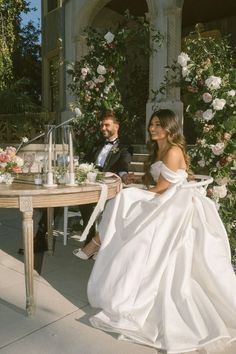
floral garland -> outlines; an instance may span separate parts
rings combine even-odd
[[[189,151],[192,161],[192,169],[197,173],[205,173],[211,175],[214,179],[214,184],[209,186],[208,195],[215,201],[227,230],[231,245],[232,252],[234,257],[236,256],[236,216],[235,212],[236,200],[236,109],[236,71],[234,67],[233,52],[227,39],[202,38],[199,33],[194,33],[187,38],[185,42],[185,51],[180,54],[177,60],[172,66],[167,68],[168,73],[160,91],[165,90],[167,86],[176,86],[181,88],[182,98],[185,108],[185,119],[193,120],[196,131],[197,137],[195,145]]]
[[[127,58],[127,48],[137,42],[140,46],[140,51],[145,52],[148,56],[153,50],[153,43],[162,43],[162,36],[151,29],[149,24],[143,17],[135,18],[126,13],[124,17],[124,22],[115,29],[102,32],[91,28],[86,28],[84,32],[86,37],[88,52],[79,62],[67,64],[67,73],[73,77],[68,89],[75,95],[75,101],[71,105],[72,110],[79,106],[84,115],[78,121],[77,131],[78,137],[78,148],[79,152],[88,153],[100,137],[98,116],[101,111],[108,110],[112,110],[116,112],[121,122],[121,129],[125,132],[129,131],[130,137],[135,136],[137,125],[137,117],[132,113],[129,115],[124,109],[121,95],[118,86]],[[151,45],[146,39],[151,37]]]

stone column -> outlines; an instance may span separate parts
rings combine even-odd
[[[152,90],[155,91],[160,88],[161,83],[163,83],[166,73],[166,66],[171,65],[177,58],[181,51],[181,34],[182,10],[183,0],[147,0],[149,11],[149,15],[152,26],[164,36],[163,46],[155,48],[158,50],[150,57],[149,90],[149,99],[146,106],[146,124],[147,124],[155,106],[157,109],[164,108],[168,108],[174,111],[182,121],[183,117],[183,105],[180,99],[180,91],[178,88],[168,89],[164,95],[159,94],[156,98],[155,102],[152,102]]]

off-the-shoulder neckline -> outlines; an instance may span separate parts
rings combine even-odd
[[[177,173],[176,172],[168,168],[162,160],[159,160],[155,162],[150,166],[156,165],[154,164],[162,163],[164,167],[173,173]],[[184,168],[180,168],[176,170],[179,171],[185,171],[183,172],[187,173],[185,169]]]

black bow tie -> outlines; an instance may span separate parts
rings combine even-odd
[[[104,143],[105,145],[109,144],[114,145],[116,143],[117,139],[116,139],[113,141],[106,140]]]

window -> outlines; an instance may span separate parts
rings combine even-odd
[[[59,108],[59,58],[57,55],[49,60],[49,93],[50,111],[57,111]]]
[[[57,8],[58,6],[59,8],[59,0],[48,0],[47,5],[47,11],[49,12]]]

